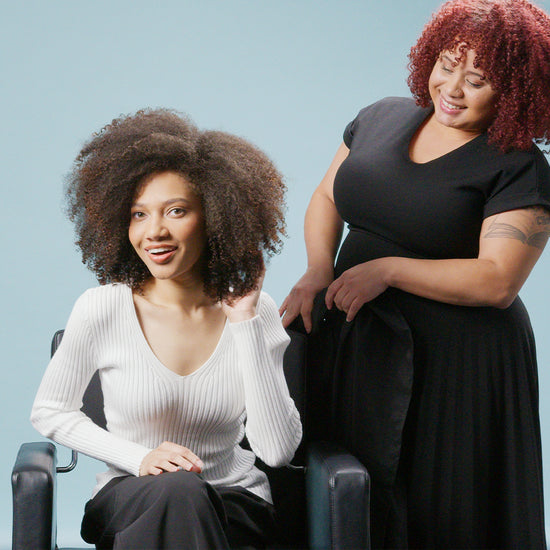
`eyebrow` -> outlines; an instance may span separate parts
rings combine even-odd
[[[184,203],[188,205],[191,205],[191,201],[182,197],[181,197],[170,199],[161,204],[164,206],[170,205],[176,203]],[[144,203],[136,202],[132,204],[132,208],[141,207],[143,207],[147,205]]]
[[[486,76],[482,74],[478,73],[474,71],[467,71],[467,75],[468,74],[474,75],[478,77],[482,80],[486,80]],[[444,54],[443,55],[442,53],[441,58],[446,60],[453,65],[457,65],[456,61],[452,60],[451,58]]]

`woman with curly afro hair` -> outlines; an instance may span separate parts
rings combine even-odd
[[[284,226],[282,210],[285,189],[279,172],[262,152],[244,140],[222,132],[198,130],[189,120],[175,112],[161,109],[143,111],[116,119],[91,138],[78,155],[67,182],[68,212],[76,227],[81,256],[102,284],[83,293],[73,308],[61,344],[47,368],[34,403],[31,420],[40,433],[60,443],[105,462],[109,469],[98,476],[92,499],[86,505],[81,536],[98,548],[160,549],[264,548],[274,535],[274,515],[268,479],[254,464],[256,456],[272,467],[290,462],[301,438],[300,419],[285,382],[281,359],[289,340],[272,299],[261,290],[265,256],[278,251]],[[83,393],[96,370],[101,380],[107,429],[100,428],[80,411]],[[245,432],[252,451],[239,446]]]
[[[317,361],[317,384],[307,392],[313,404],[335,396],[331,418],[335,437],[364,462],[372,476],[371,535],[373,548],[477,549],[482,548],[545,549],[537,368],[530,320],[517,294],[540,256],[550,233],[550,168],[541,150],[550,142],[550,16],[526,0],[450,0],[435,13],[410,52],[408,81],[413,98],[386,98],[363,109],[344,131],[344,141],[307,208],[305,227],[308,268],[280,307],[285,326],[301,316]],[[348,234],[340,247],[343,221],[350,225]]]

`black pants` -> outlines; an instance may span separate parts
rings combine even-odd
[[[209,550],[243,548],[263,548],[270,543],[274,533],[274,507],[259,497],[240,487],[213,487],[196,474],[184,471],[165,473],[156,476],[126,476],[113,479],[86,505],[81,532],[84,541],[94,544],[98,550],[114,549],[119,550]]]

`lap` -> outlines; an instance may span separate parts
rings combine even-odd
[[[124,531],[130,525],[137,524],[140,519],[147,516],[149,522],[158,520],[163,523],[162,529],[171,530],[170,521],[180,523],[177,528],[181,530],[181,516],[196,518],[189,522],[189,529],[194,529],[194,525],[200,523],[202,527],[207,523],[209,530],[219,530],[227,537],[230,547],[247,547],[261,548],[272,538],[274,527],[274,508],[270,503],[241,487],[214,487],[195,473],[179,471],[155,476],[124,476],[113,479],[91,500],[87,503],[82,524],[82,535],[85,540],[95,543],[99,540],[113,540],[117,533]]]

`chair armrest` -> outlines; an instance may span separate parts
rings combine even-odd
[[[56,485],[56,448],[52,443],[46,442],[24,443],[20,448],[12,473],[13,515],[12,550],[55,550],[56,536],[56,511],[55,507]]]
[[[358,460],[336,444],[327,442],[315,442],[309,446],[307,455],[306,484],[306,496],[308,513],[309,545],[312,550],[321,550],[370,549],[370,480],[367,470]]]

